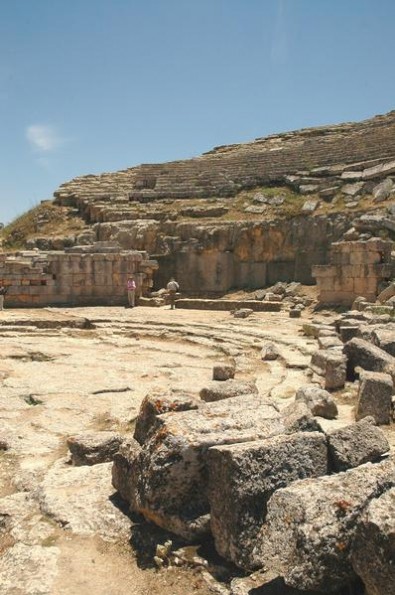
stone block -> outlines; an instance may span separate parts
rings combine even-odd
[[[266,341],[263,345],[262,347],[260,356],[262,361],[272,361],[277,359],[280,355],[280,353],[276,344],[271,341]]]
[[[373,417],[367,417],[362,420],[342,428],[333,431],[328,434],[328,443],[329,453],[332,470],[338,472],[347,470],[368,462],[376,462],[381,460],[382,456],[389,451],[390,446],[384,434],[379,428],[375,426],[375,421]]]
[[[344,326],[340,326],[339,330],[341,339],[343,343],[346,343],[358,335],[359,330],[359,326],[346,326],[342,325]]]
[[[242,568],[252,568],[254,564],[252,554],[257,535],[265,519],[268,500],[277,489],[287,486],[293,481],[308,477],[317,477],[327,473],[328,465],[326,439],[322,433],[295,433],[287,436],[279,436],[260,441],[226,446],[220,446],[209,449],[208,454],[209,484],[209,499],[211,514],[211,528],[218,553]]]
[[[335,419],[338,414],[337,406],[332,396],[328,391],[313,385],[307,385],[299,388],[295,396],[295,400],[304,402],[314,416],[319,416],[328,419]]]
[[[358,396],[358,400],[356,408],[356,419],[359,420],[371,415],[378,425],[391,423],[392,406],[392,396],[394,393],[394,385],[392,377],[387,373],[369,372],[363,371],[360,375],[360,382]]]
[[[67,444],[70,451],[73,464],[77,466],[84,465],[93,465],[112,461],[122,442],[122,436],[112,432],[103,431],[101,432],[92,432],[70,437],[67,440]]]
[[[343,348],[343,344],[341,340],[336,336],[320,336],[318,339],[319,349],[324,349]]]
[[[320,432],[322,431],[321,427],[315,418],[314,418],[312,413],[308,406],[302,401],[294,401],[281,410],[285,431],[288,435],[297,432]]]
[[[372,339],[373,343],[389,354],[393,357],[395,357],[395,328],[391,325],[390,328],[378,329],[374,330],[372,334]]]
[[[155,392],[146,396],[142,402],[136,422],[134,434],[134,439],[142,445],[147,440],[151,431],[155,426],[157,416],[166,413],[193,410],[205,405],[201,401],[194,397],[187,395],[172,393]]]
[[[235,365],[231,363],[223,362],[219,362],[213,366],[213,380],[220,381],[225,381],[234,378],[235,372]]]
[[[284,425],[276,406],[271,400],[257,395],[231,398],[207,405],[201,409],[160,415],[156,417],[156,428],[135,457],[135,448],[132,449],[133,464],[127,464],[124,457],[118,466],[116,486],[123,485],[123,496],[130,504],[131,509],[141,514],[148,520],[187,539],[195,539],[209,531],[209,505],[207,493],[208,472],[207,467],[207,451],[212,446],[264,439],[284,432]]]
[[[311,369],[317,374],[323,377],[324,383],[324,388],[328,390],[335,390],[344,387],[346,379],[346,356],[336,350],[319,350],[313,354],[311,361]]]
[[[383,350],[369,342],[357,337],[352,339],[344,345],[344,353],[348,360],[347,368],[349,377],[354,378],[356,367],[360,367],[368,371],[382,372],[391,374],[394,379],[395,375],[395,358]]]
[[[247,395],[256,394],[258,391],[255,382],[247,381],[240,381],[232,379],[221,381],[212,381],[205,387],[200,390],[200,397],[203,401],[208,402],[217,401],[243,395]]]
[[[287,585],[303,590],[315,589],[324,593],[333,592],[346,586],[356,578],[350,560],[350,554],[358,523],[358,519],[372,499],[395,485],[395,468],[393,460],[387,460],[380,463],[369,463],[335,475],[297,481],[285,488],[276,491],[269,501],[266,522],[257,539],[257,545],[254,553],[257,563],[276,572],[283,577]]]
[[[395,576],[395,487],[373,499],[357,522],[357,528],[352,547],[351,558],[353,569],[362,580],[365,586],[367,595],[390,595],[394,594]]]

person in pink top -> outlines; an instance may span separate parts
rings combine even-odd
[[[127,288],[128,302],[128,306],[132,308],[135,306],[135,299],[136,285],[135,281],[133,277],[129,277],[127,281]]]

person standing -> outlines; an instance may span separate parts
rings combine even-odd
[[[128,302],[128,306],[132,308],[135,306],[135,299],[136,285],[135,281],[133,277],[129,277],[127,281],[127,288]]]
[[[167,289],[169,296],[170,305],[170,309],[175,309],[175,301],[176,295],[179,290],[179,284],[175,281],[176,280],[172,277],[168,283],[167,285]]]
[[[8,291],[6,287],[2,285],[0,285],[0,310],[3,311],[4,309],[4,302],[5,296],[7,292]]]

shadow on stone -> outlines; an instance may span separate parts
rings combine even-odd
[[[248,595],[323,595],[323,592],[313,591],[302,591],[286,585],[281,577],[279,577],[257,588],[254,588],[248,591]],[[346,587],[343,589],[331,595],[364,595],[364,589],[362,583],[358,582]]]

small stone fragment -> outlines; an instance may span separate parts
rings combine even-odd
[[[230,363],[223,362],[219,362],[213,366],[213,380],[221,381],[225,381],[234,378],[235,372],[235,365]]]
[[[277,347],[273,342],[269,341],[262,346],[261,355],[261,359],[264,361],[269,361],[276,360],[280,355],[280,353]]]
[[[335,419],[338,414],[337,406],[331,394],[325,390],[313,385],[307,385],[299,388],[295,396],[295,401],[303,401],[311,411],[314,416],[319,416],[328,419]]]

